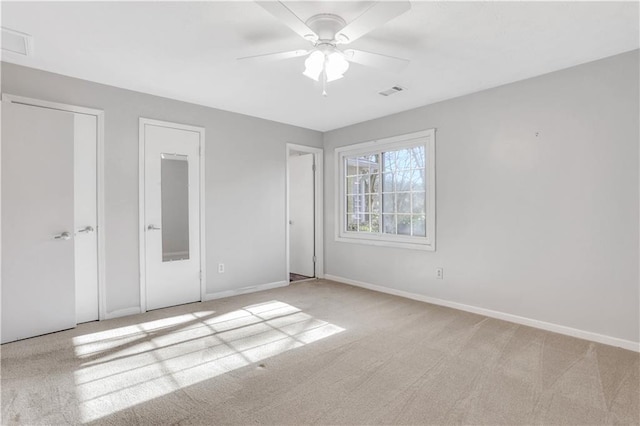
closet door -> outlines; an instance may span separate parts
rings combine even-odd
[[[200,226],[200,181],[199,156],[201,140],[201,132],[171,126],[181,126],[169,123],[141,121],[144,140],[145,157],[144,168],[144,231],[146,282],[146,309],[149,310],[199,301],[201,300]]]
[[[75,127],[75,155],[74,159],[75,177],[74,213],[75,233],[74,241],[75,255],[76,312],[76,319],[77,323],[99,320],[98,268],[97,184],[97,143],[98,125],[96,115],[74,113]]]
[[[74,117],[72,113],[11,103],[2,102],[2,144],[1,149],[2,165],[2,314],[2,343],[75,327],[74,242]]]

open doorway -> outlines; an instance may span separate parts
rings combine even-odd
[[[322,149],[288,144],[287,149],[287,276],[288,282],[294,282],[323,277],[322,248]]]

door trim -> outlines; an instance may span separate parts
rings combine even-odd
[[[97,120],[97,144],[96,151],[97,205],[97,261],[98,269],[97,273],[98,287],[98,313],[99,320],[105,320],[107,317],[105,259],[105,202],[104,153],[104,111],[95,109],[60,103],[3,93],[0,100],[18,104],[40,107],[75,113],[85,114],[95,116]]]
[[[206,246],[205,235],[205,135],[205,128],[194,126],[139,117],[139,258],[140,280],[140,312],[147,312],[146,287],[146,271],[145,214],[145,125],[151,125],[181,130],[186,130],[199,133],[200,137],[199,152],[199,174],[200,186],[199,201],[200,209],[199,216],[200,238],[200,300],[204,302],[206,293],[206,255],[205,250]]]
[[[289,284],[290,264],[290,232],[289,228],[290,212],[289,167],[289,160],[291,151],[307,152],[313,155],[315,168],[314,185],[315,212],[314,225],[315,229],[314,248],[316,258],[315,269],[315,278],[324,278],[324,234],[323,227],[324,221],[323,190],[324,174],[323,161],[324,149],[290,143],[286,143],[286,175],[285,182],[286,204],[285,220],[286,262],[286,273],[285,282]]]

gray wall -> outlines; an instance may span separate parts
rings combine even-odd
[[[319,147],[323,144],[321,133],[278,123],[94,83],[2,62],[2,92],[104,110],[105,114],[106,280],[107,312],[139,306],[138,223],[138,117],[144,117],[206,127],[206,213],[207,292],[211,293],[286,280],[285,247],[285,148],[287,142]],[[218,262],[225,262],[225,274],[217,274]],[[216,90],[213,86],[202,90]]]
[[[639,341],[639,159],[638,50],[588,64],[325,133],[325,272],[334,275],[634,341]],[[285,280],[285,142],[322,147],[322,133],[2,63],[2,92],[105,110],[106,234],[107,311],[111,312],[139,305],[138,260],[138,116],[206,127],[207,291],[211,293]],[[426,252],[334,242],[334,147],[431,128],[437,128],[437,252]],[[445,280],[435,280],[435,267],[444,266]],[[225,262],[226,274],[216,274],[218,262]]]
[[[637,342],[639,338],[639,117],[638,50],[576,67],[325,133],[326,212],[325,273],[340,277],[516,315]],[[334,241],[335,201],[334,148],[341,146],[436,127],[437,201],[437,252],[429,252],[342,243]],[[435,267],[444,266],[444,280],[435,280]]]

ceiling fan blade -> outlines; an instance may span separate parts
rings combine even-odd
[[[338,32],[335,39],[344,44],[352,42],[357,39],[394,18],[408,11],[411,7],[410,1],[379,1],[373,3],[369,8]]]
[[[363,51],[362,50],[348,49],[343,52],[348,61],[393,72],[400,72],[408,65],[410,61],[406,59],[385,55]]]
[[[292,51],[288,51],[257,55],[238,58],[237,60],[245,61],[249,61],[257,63],[275,61],[287,59],[309,55],[310,51],[308,50],[294,50]]]
[[[279,1],[257,1],[256,3],[277,18],[302,37],[309,40],[317,40],[318,38],[317,34],[312,30],[296,15],[285,5]]]

